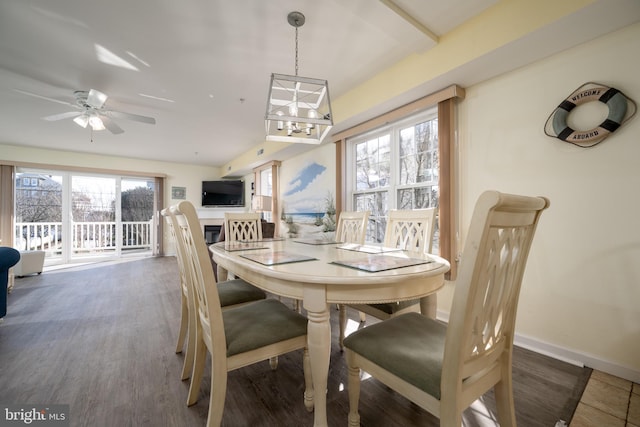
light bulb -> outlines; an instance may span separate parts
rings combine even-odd
[[[89,122],[89,118],[86,114],[82,114],[82,115],[76,117],[73,121],[80,126],[84,128],[86,128],[86,127]]]
[[[282,120],[278,120],[277,123],[277,130],[282,131],[284,127],[284,123]],[[277,110],[276,115],[281,116],[285,115],[284,114],[282,111],[278,111]]]
[[[318,114],[316,110],[312,109],[310,109],[307,114],[308,118],[315,119],[318,117]],[[312,123],[308,123],[306,124],[307,130],[307,135],[309,135],[311,134],[311,130],[314,129],[315,125]]]
[[[103,130],[106,128],[105,127],[101,119],[96,115],[92,115],[89,119],[89,123],[91,126],[93,130]]]

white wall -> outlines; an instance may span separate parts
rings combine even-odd
[[[551,205],[541,219],[525,275],[517,320],[517,330],[521,341],[599,369],[640,382],[640,167],[640,117],[636,116],[599,145],[586,150],[544,135],[544,123],[557,104],[585,82],[594,81],[619,89],[629,97],[640,101],[640,25],[634,25],[539,62],[467,89],[467,97],[459,106],[460,181],[461,195],[461,233],[464,238],[475,199],[486,189],[550,197]],[[448,286],[439,301],[439,309],[448,312],[451,301],[452,284]],[[599,114],[595,108],[582,114]],[[593,124],[599,124],[602,118],[595,118]]]

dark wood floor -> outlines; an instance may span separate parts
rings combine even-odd
[[[70,426],[204,426],[208,408],[209,371],[205,373],[200,399],[194,407],[185,406],[188,382],[179,381],[183,357],[173,352],[178,329],[179,299],[177,268],[174,257],[145,259],[46,272],[41,275],[16,279],[16,286],[9,298],[8,313],[0,327],[0,404],[70,404]],[[278,370],[272,371],[267,362],[230,372],[223,424],[227,426],[310,426],[313,422],[312,414],[306,412],[302,402],[303,379],[300,352],[280,357]],[[558,420],[570,420],[591,372],[523,349],[517,349],[514,358],[514,388],[518,424],[522,427],[553,427]],[[438,420],[373,379],[362,384],[360,409],[362,426],[438,426]],[[345,361],[337,345],[337,310],[331,310],[333,342],[327,394],[328,418],[330,426],[346,426],[348,408]],[[493,426],[493,395],[489,393],[465,412],[465,426]],[[351,319],[357,319],[357,313],[349,312]]]

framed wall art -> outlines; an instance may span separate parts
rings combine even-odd
[[[171,198],[174,200],[185,200],[186,198],[186,187],[178,187],[172,186],[171,191]]]

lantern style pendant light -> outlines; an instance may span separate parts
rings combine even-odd
[[[327,80],[302,77],[298,76],[298,28],[304,24],[306,18],[302,13],[294,11],[288,14],[288,23],[295,28],[295,75],[272,74],[268,97],[268,102],[265,118],[266,140],[297,143],[320,144],[333,125]]]

